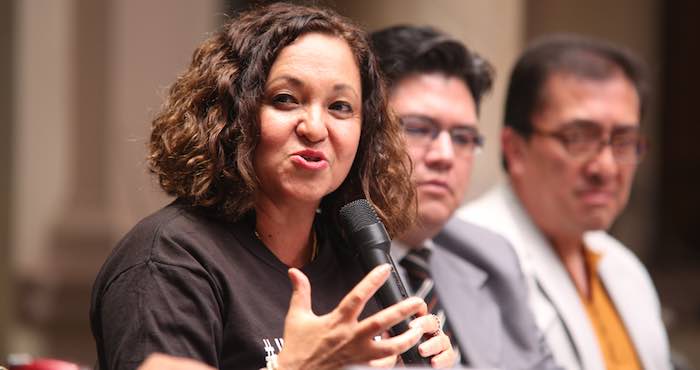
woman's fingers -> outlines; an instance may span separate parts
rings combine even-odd
[[[427,304],[424,302],[423,304],[416,314],[416,316],[421,317],[428,314]]]
[[[435,368],[440,368],[453,366],[456,358],[456,354],[452,347],[450,339],[441,329],[441,322],[438,316],[431,314],[414,319],[409,325],[414,328],[420,328],[424,334],[433,335],[418,346],[419,354],[423,357],[431,357],[431,365]]]
[[[293,290],[286,320],[284,336],[286,344],[278,356],[279,363],[288,367],[317,368],[316,360],[330,356],[354,363],[365,363],[400,354],[416,344],[425,332],[420,325],[395,337],[379,341],[372,340],[375,336],[385,331],[406,318],[425,309],[425,303],[419,298],[410,298],[389,307],[359,322],[356,320],[368,301],[385,282],[391,272],[391,265],[385,264],[372,270],[345,296],[336,309],[327,315],[319,316],[313,315],[311,303],[311,286],[305,275],[299,270],[292,268],[288,272]],[[390,365],[393,359],[384,359],[389,362],[380,361],[376,363]]]
[[[456,359],[456,353],[453,348],[448,336],[441,331],[439,334],[432,337],[420,344],[418,347],[419,354],[423,357],[431,357],[431,365],[435,368],[441,368],[453,366]]]
[[[410,322],[409,325],[411,327],[417,327],[422,328],[424,334],[432,335],[437,334],[441,327],[440,319],[435,314],[431,314],[418,317]]]
[[[371,271],[345,296],[336,309],[335,312],[340,315],[343,320],[356,320],[367,302],[384,283],[390,274],[391,266],[387,264],[382,264]]]
[[[292,287],[292,293],[290,303],[289,312],[300,310],[311,312],[311,289],[309,280],[301,271],[295,268],[290,268],[288,271],[288,275],[290,279]]]
[[[358,327],[357,334],[360,336],[373,337],[387,330],[408,317],[415,314],[424,303],[422,299],[415,297],[410,297],[402,301],[395,304],[361,321]],[[423,333],[422,327],[419,326],[415,329]]]
[[[452,347],[449,338],[443,333],[439,334],[426,340],[418,346],[419,354],[423,357],[428,357],[436,355]]]
[[[396,364],[397,360],[397,355],[391,355],[386,357],[374,360],[369,361],[369,366],[373,368],[394,368]]]
[[[422,331],[417,328],[412,328],[399,335],[386,339],[381,339],[383,340],[373,342],[371,346],[373,357],[385,357],[395,355],[399,355],[415,345],[419,341],[422,336]]]
[[[431,359],[431,366],[434,368],[447,368],[455,366],[456,357],[457,355],[448,339],[447,340],[447,347],[441,352],[435,355]],[[437,336],[430,339],[437,339],[441,337]],[[447,338],[446,335],[442,334],[443,337]],[[445,341],[443,338],[443,346]],[[422,343],[425,344],[426,342]]]

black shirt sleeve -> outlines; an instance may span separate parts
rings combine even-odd
[[[217,367],[222,340],[222,320],[215,293],[205,272],[152,260],[148,260],[129,269],[118,276],[104,293],[99,315],[102,325],[102,335],[107,353],[103,353],[103,369],[135,369],[151,352],[160,352],[197,359]]]

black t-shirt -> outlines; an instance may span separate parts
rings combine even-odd
[[[197,359],[221,369],[258,369],[265,366],[265,356],[279,353],[282,346],[284,320],[288,309],[291,289],[286,266],[254,236],[254,216],[246,217],[235,223],[224,222],[207,216],[203,210],[186,206],[177,201],[138,223],[119,243],[98,274],[93,290],[90,315],[93,334],[96,340],[100,369],[135,369],[152,351]],[[325,226],[318,216],[315,228],[319,231],[319,249],[317,258],[302,269],[311,282],[313,311],[319,315],[330,312],[365,274],[356,258],[339,243],[332,228]],[[377,305],[371,300],[364,312],[377,312]]]

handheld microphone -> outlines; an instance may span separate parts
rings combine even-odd
[[[373,208],[366,199],[359,199],[343,206],[339,211],[341,224],[352,246],[356,248],[359,253],[362,264],[368,271],[379,265],[387,263],[391,265],[391,274],[387,280],[376,293],[381,304],[384,309],[405,299],[408,295],[389,252],[391,240],[384,226],[376,214]],[[400,355],[405,364],[430,364],[429,359],[420,356],[417,347],[423,340]],[[394,326],[390,330],[392,336],[398,335],[408,330],[410,319],[405,319]]]

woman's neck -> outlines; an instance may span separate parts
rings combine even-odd
[[[288,266],[300,268],[310,262],[313,252],[313,244],[315,240],[313,226],[317,205],[285,204],[281,205],[267,200],[259,199],[256,205],[256,232],[258,237],[278,259]]]

